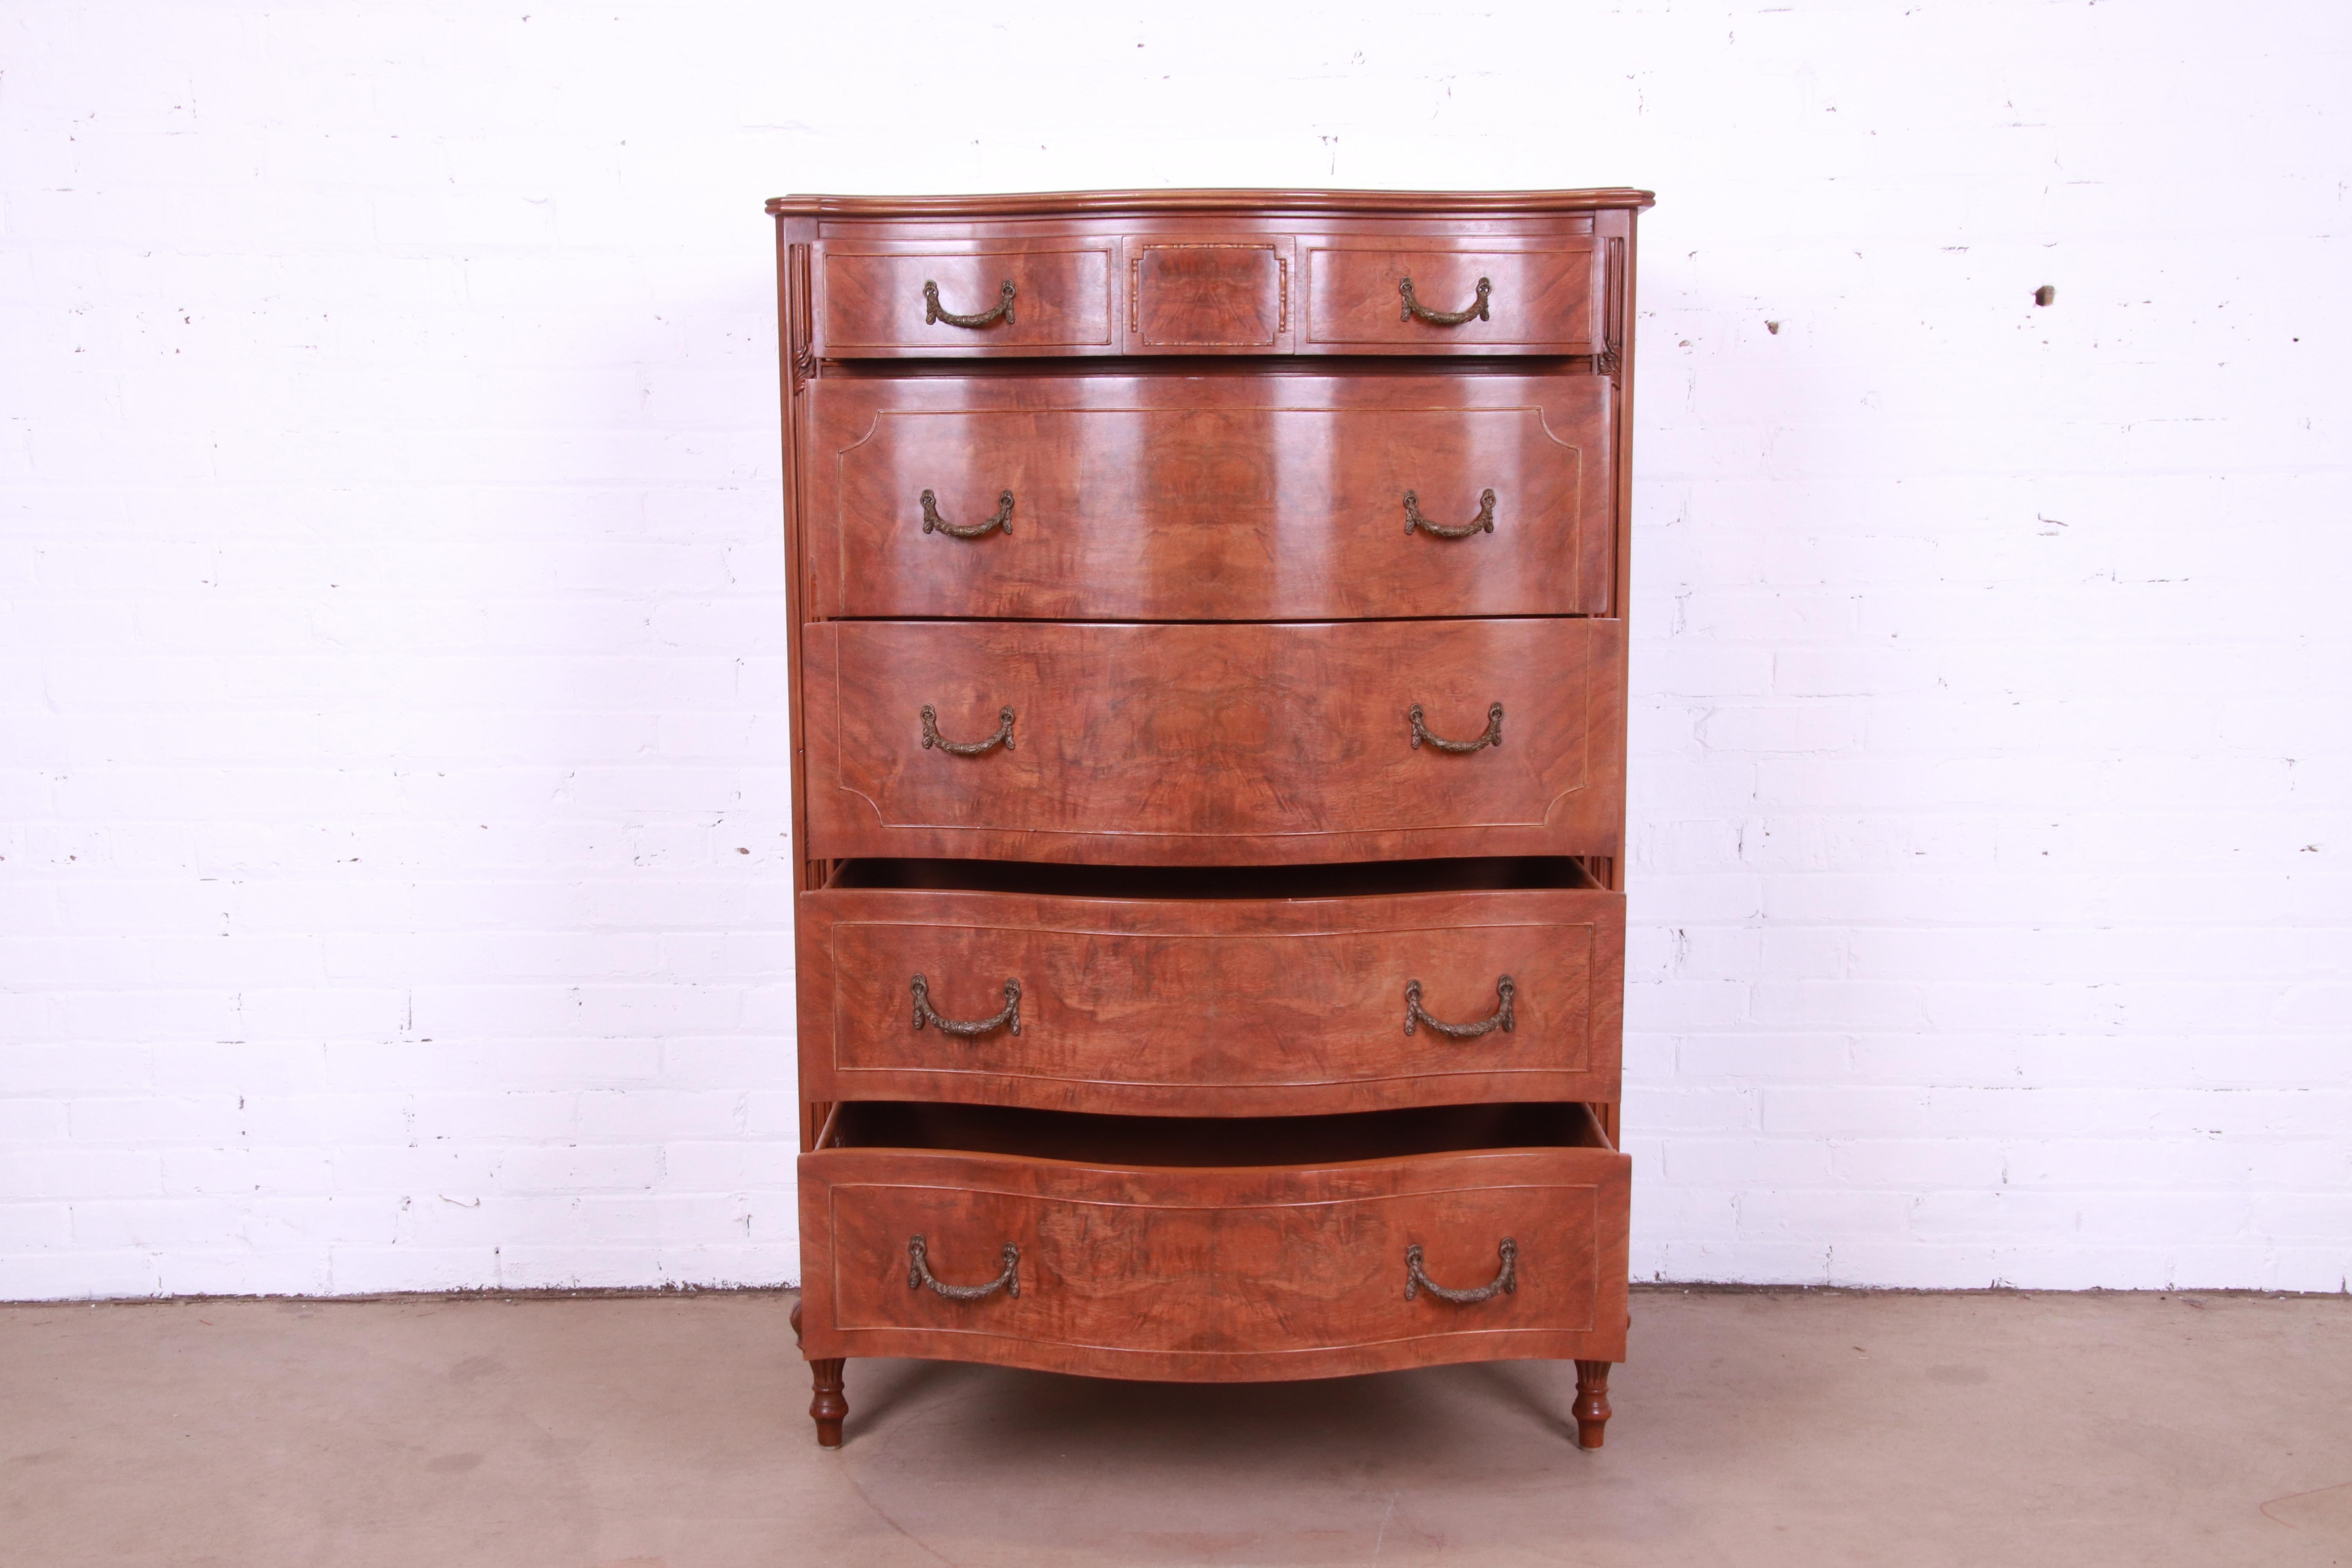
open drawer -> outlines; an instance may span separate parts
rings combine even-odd
[[[1622,1360],[1627,1316],[1626,1161],[1583,1105],[1446,1107],[1334,1117],[1186,1121],[898,1103],[851,1103],[839,1108],[819,1148],[800,1160],[803,1259],[803,1352],[811,1358],[880,1355],[938,1357],[1131,1378],[1236,1381],[1338,1375],[1439,1363],[1517,1357]]]

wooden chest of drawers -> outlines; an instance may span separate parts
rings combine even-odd
[[[1627,1159],[1616,1151],[1622,995],[1625,536],[1634,223],[1647,193],[1148,192],[940,198],[778,198],[793,665],[804,1296],[793,1321],[814,1372],[818,1441],[842,1441],[847,1357],[911,1354],[1155,1380],[1292,1379],[1520,1355],[1576,1361],[1580,1441],[1599,1447],[1626,1327]]]

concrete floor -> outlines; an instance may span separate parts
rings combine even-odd
[[[1573,1369],[1521,1362],[1290,1385],[1182,1386],[1091,1381],[943,1363],[853,1361],[848,1447],[814,1448],[782,1293],[590,1299],[411,1299],[370,1302],[233,1301],[0,1309],[0,1563],[13,1568],[92,1563],[673,1568],[835,1563],[887,1568],[1072,1568],[1080,1564],[2352,1564],[2352,1299],[1643,1292],[1636,1296],[1633,1361],[1616,1373],[1607,1448],[1580,1453],[1566,1426]]]

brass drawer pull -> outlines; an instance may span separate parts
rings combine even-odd
[[[939,288],[935,281],[927,279],[923,285],[927,324],[945,323],[962,328],[985,328],[1001,321],[1008,325],[1014,324],[1013,302],[1016,291],[1014,281],[1008,279],[1003,280],[998,305],[989,310],[967,315],[947,311],[940,305]]]
[[[1516,1293],[1516,1242],[1507,1237],[1499,1243],[1500,1270],[1492,1283],[1466,1289],[1452,1289],[1437,1285],[1428,1278],[1423,1268],[1423,1249],[1419,1244],[1409,1245],[1406,1256],[1408,1273],[1405,1299],[1412,1301],[1422,1289],[1442,1300],[1459,1304],[1473,1304],[1486,1301],[1499,1293]]]
[[[1436,524],[1420,513],[1417,502],[1417,492],[1411,490],[1404,492],[1403,506],[1406,517],[1405,531],[1409,535],[1419,529],[1435,537],[1448,540],[1464,538],[1478,532],[1493,533],[1495,525],[1496,491],[1488,488],[1481,492],[1479,511],[1469,523],[1457,527]],[[1010,496],[1008,491],[1006,500],[1009,508]]]
[[[1489,321],[1489,299],[1492,286],[1489,278],[1482,277],[1477,280],[1475,304],[1460,311],[1443,311],[1431,310],[1420,304],[1416,298],[1412,280],[1408,277],[1402,279],[1399,286],[1402,301],[1401,321],[1417,318],[1433,325],[1448,326],[1459,325],[1473,319]]]
[[[1014,747],[1013,733],[1016,711],[1010,706],[1003,707],[1000,713],[1000,727],[995,733],[981,741],[971,742],[957,742],[943,739],[939,733],[934,705],[925,704],[919,711],[924,749],[935,748],[956,755],[968,756],[982,754],[1001,745],[1008,751]]]
[[[996,1279],[981,1285],[961,1286],[944,1284],[932,1276],[928,1267],[926,1239],[919,1234],[909,1237],[908,1247],[908,1289],[919,1289],[926,1286],[940,1297],[957,1300],[978,1300],[1002,1289],[1016,1300],[1020,1294],[1017,1272],[1019,1247],[1009,1241],[1002,1248],[1003,1270]]]
[[[928,1025],[946,1034],[964,1037],[974,1037],[1005,1026],[1014,1037],[1021,1034],[1020,1003],[1022,989],[1017,979],[1007,979],[1003,989],[1006,1005],[995,1016],[978,1021],[950,1020],[938,1015],[929,1005],[927,977],[918,974],[912,977],[913,1027],[918,1033]]]
[[[926,489],[919,497],[923,521],[922,529],[925,533],[940,531],[960,539],[977,539],[995,531],[1010,534],[1009,520],[1014,502],[1013,493],[1008,489],[1001,492],[998,511],[982,521],[975,524],[957,525],[947,522],[939,512],[934,491]]]
[[[1407,1007],[1403,1031],[1408,1037],[1415,1034],[1419,1026],[1425,1026],[1435,1033],[1454,1039],[1476,1038],[1496,1030],[1515,1032],[1515,981],[1507,974],[1499,977],[1496,986],[1500,1003],[1494,1015],[1474,1024],[1454,1025],[1439,1021],[1423,1010],[1422,984],[1417,978],[1409,983],[1405,994]]]
[[[1409,710],[1408,718],[1412,733],[1412,747],[1418,749],[1426,744],[1440,751],[1454,753],[1466,753],[1489,746],[1500,748],[1505,707],[1498,701],[1489,705],[1487,728],[1485,732],[1474,740],[1464,742],[1448,741],[1434,735],[1426,729],[1423,706],[1417,703]],[[1011,710],[1007,710],[1007,729],[1009,733]]]

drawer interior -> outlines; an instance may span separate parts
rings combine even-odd
[[[1136,867],[1052,864],[968,859],[863,858],[839,861],[825,884],[826,888],[992,892],[1123,900],[1321,899],[1386,894],[1601,888],[1581,860],[1565,857],[1487,857],[1277,867]]]
[[[1203,1118],[1108,1115],[937,1102],[855,1101],[841,1103],[820,1142],[820,1148],[873,1148],[988,1153],[1096,1164],[1190,1167],[1297,1166],[1496,1149],[1612,1148],[1591,1110],[1580,1103],[1508,1103],[1441,1106],[1321,1116]]]

